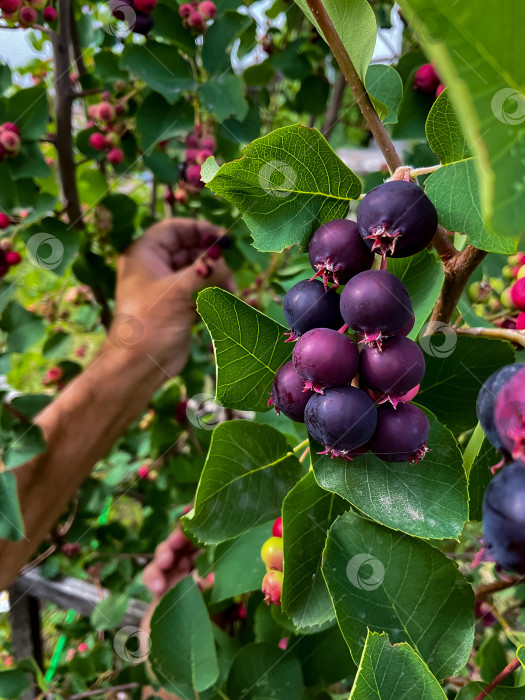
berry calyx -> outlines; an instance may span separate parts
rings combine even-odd
[[[384,257],[389,256],[397,258],[406,257],[416,254],[429,245],[436,232],[438,221],[436,209],[423,190],[413,183],[402,180],[392,180],[375,187],[365,196],[358,209],[357,220],[361,236],[370,249],[379,253]]]
[[[3,147],[7,156],[14,157],[18,152],[20,148],[21,143],[19,135],[15,132],[10,130],[6,130],[0,133],[0,143]],[[30,10],[36,13],[32,8],[21,8]]]
[[[11,221],[8,215],[2,212],[0,212],[0,230],[3,230],[7,228],[11,225]]]
[[[525,368],[521,367],[501,389],[497,397],[495,405],[494,416],[496,429],[507,452],[515,459],[525,461]]]
[[[311,395],[309,392],[304,392],[304,381],[297,373],[291,360],[280,367],[275,376],[272,386],[271,397],[268,402],[268,405],[274,405],[275,409],[278,414],[281,412],[289,418],[297,422],[304,422],[304,412],[309,399]]]
[[[283,535],[282,518],[283,517],[278,517],[274,522],[272,529],[272,535],[275,537],[281,537],[281,539]]]
[[[510,291],[510,295],[512,302],[516,309],[520,311],[525,311],[525,277],[523,277],[516,281],[512,287]]]
[[[283,301],[283,309],[285,318],[290,330],[290,336],[287,340],[295,340],[300,336],[308,331],[322,326],[336,330],[344,324],[339,307],[339,297],[333,289],[325,290],[322,283],[317,280],[302,280],[293,286],[286,294]]]
[[[329,281],[337,285],[344,284],[352,277],[360,272],[370,269],[374,259],[374,255],[363,241],[359,233],[359,228],[355,222],[342,219],[337,219],[324,224],[315,231],[309,243],[309,254],[310,262],[317,276],[322,276],[325,287]]]
[[[213,19],[216,15],[216,7],[215,3],[210,0],[204,0],[198,4],[198,11],[204,19]]]
[[[193,8],[191,4],[187,3],[183,4],[179,7],[179,14],[181,18],[186,19],[188,18],[193,11]]]
[[[364,342],[369,343],[375,342],[380,348],[383,339],[390,336],[401,335],[410,332],[414,319],[412,304],[406,286],[396,277],[385,270],[368,270],[360,273],[351,279],[346,285],[341,295],[340,302],[341,315],[348,326],[362,335]]]
[[[399,403],[396,409],[388,403],[377,407],[377,429],[369,445],[370,450],[384,461],[395,462],[405,462],[416,463],[424,458],[429,449],[427,443],[429,432],[429,422],[423,411],[413,404],[407,403]]]
[[[269,605],[271,604],[280,605],[281,599],[283,580],[283,572],[272,570],[267,572],[262,581],[262,591],[265,596],[264,601]]]
[[[431,63],[427,63],[419,67],[415,74],[413,84],[413,88],[421,92],[430,94],[435,92],[440,83],[440,79]]]
[[[124,152],[119,148],[113,148],[108,152],[107,157],[108,161],[113,165],[117,165],[123,162],[124,158]]]
[[[93,132],[89,138],[89,142],[90,146],[96,150],[102,151],[106,149],[107,144],[106,137],[102,133],[98,132]]]
[[[300,337],[294,348],[293,355],[293,365],[299,376],[305,380],[305,389],[313,388],[317,392],[322,393],[325,388],[341,387],[350,383],[357,373],[359,364],[359,352],[354,342],[347,336],[334,330],[326,328],[317,328],[309,331]]]
[[[103,101],[99,103],[97,111],[97,118],[101,121],[106,123],[110,123],[114,121],[116,117],[116,111],[114,106],[110,103],[106,101]]]
[[[283,541],[281,537],[273,536],[263,544],[261,551],[261,557],[267,568],[267,570],[272,570],[283,571]]]
[[[56,9],[52,7],[45,7],[43,11],[43,17],[44,21],[48,23],[52,23],[56,21],[58,16],[57,13]]]
[[[323,445],[325,449],[319,454],[330,454],[333,458],[338,457],[351,460],[353,451],[367,443],[372,437],[376,428],[377,420],[377,409],[371,398],[362,390],[352,387],[338,387],[331,389],[327,389],[324,395],[315,394],[310,398],[305,411],[305,421],[308,432],[315,440]]]

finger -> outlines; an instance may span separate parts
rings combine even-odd
[[[163,594],[167,587],[167,582],[165,574],[160,569],[155,561],[153,561],[144,569],[143,576],[143,582],[152,593],[159,596]]]
[[[168,543],[172,550],[177,551],[183,549],[189,542],[180,529],[177,529],[172,532],[168,538]]]
[[[156,549],[155,554],[155,561],[160,569],[163,571],[166,571],[172,567],[174,563],[175,557],[173,549],[170,547],[169,542],[165,541],[160,544]]]
[[[232,275],[223,258],[216,261],[208,261],[204,263],[198,260],[190,266],[182,270],[178,271],[173,275],[173,279],[179,288],[181,292],[191,296],[197,291],[210,286],[216,286],[228,289],[232,289]],[[204,277],[202,273],[205,268],[210,272]]]

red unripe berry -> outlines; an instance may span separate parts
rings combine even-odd
[[[213,19],[216,14],[216,7],[215,3],[210,0],[205,0],[199,3],[198,8],[199,13],[206,19]]]
[[[207,136],[202,138],[201,144],[201,148],[212,152],[215,151],[216,146],[216,142],[213,136]]]
[[[194,164],[196,163],[199,151],[197,149],[191,148],[186,151],[185,156],[185,162],[188,164]]]
[[[436,89],[436,98],[444,91],[446,87],[445,85],[440,83]]]
[[[148,465],[141,465],[137,470],[137,474],[139,478],[143,479],[148,478],[149,473],[149,469]]]
[[[274,569],[280,571],[283,569],[283,541],[281,537],[271,536],[263,545],[261,549],[261,557],[268,570]]]
[[[275,521],[273,525],[272,532],[273,536],[282,538],[283,534],[282,519],[282,517],[278,517]]]
[[[123,162],[124,158],[124,154],[122,150],[118,148],[112,148],[107,155],[108,161],[113,165],[117,165]]]
[[[134,0],[134,5],[135,9],[146,14],[150,14],[155,8],[158,0]]]
[[[18,252],[14,251],[7,251],[5,254],[5,263],[9,266],[13,266],[17,265],[22,261],[22,257],[21,256]]]
[[[511,298],[512,302],[516,308],[520,311],[525,311],[525,277],[516,281],[512,287],[510,293]]]
[[[10,223],[10,218],[5,213],[1,212],[0,213],[0,230],[3,230],[9,227],[11,222]]]
[[[22,3],[21,0],[1,0],[0,5],[0,9],[5,13],[12,13],[17,12],[20,8]]]
[[[196,158],[196,162],[200,165],[202,165],[207,159],[213,155],[211,151],[204,149],[200,151],[199,151]]]
[[[61,546],[61,550],[68,558],[72,558],[73,556],[77,556],[82,552],[80,544],[76,543],[65,543]],[[81,651],[80,646],[78,647],[79,651]]]
[[[186,179],[192,184],[196,186],[200,186],[204,183],[201,182],[201,169],[199,165],[190,165],[186,171]]]
[[[20,131],[18,127],[15,123],[11,122],[4,122],[0,127],[0,133],[4,132],[5,131],[9,131],[15,133],[16,135],[20,135]]]
[[[520,313],[517,318],[516,323],[516,329],[519,330],[525,330],[525,312],[520,312]]]
[[[197,31],[203,33],[205,28],[205,23],[204,19],[200,13],[196,11],[192,11],[188,18],[188,22],[189,26],[193,27]]]
[[[15,132],[11,131],[5,131],[0,134],[0,142],[6,151],[7,155],[15,155],[18,151],[20,147],[20,138]],[[31,8],[22,8],[25,9],[33,9]]]
[[[109,123],[115,120],[116,116],[116,111],[113,105],[108,102],[104,101],[98,105],[97,116],[98,114],[98,119],[104,122]]]
[[[78,649],[77,647],[79,654],[88,650],[88,647],[86,643],[81,643],[80,645],[79,643]]]
[[[56,383],[62,379],[63,371],[61,367],[51,367],[47,372],[42,383],[46,385]]]
[[[439,85],[440,80],[432,64],[428,63],[421,66],[415,73],[413,84],[414,89],[424,93],[434,93]]]
[[[281,602],[281,598],[283,579],[283,572],[271,570],[265,575],[262,582],[262,591],[265,595],[265,601],[268,605],[271,603],[279,606]]]
[[[57,19],[57,12],[55,8],[51,7],[46,7],[43,11],[43,18],[45,22],[52,23],[56,21]]]
[[[180,401],[176,408],[175,419],[179,424],[183,425],[187,423],[187,412],[188,400],[186,399],[181,401]]]
[[[191,4],[184,4],[179,7],[179,14],[183,19],[187,19],[189,17],[193,10]]]
[[[25,6],[20,9],[19,16],[19,22],[21,26],[26,27],[30,27],[34,25],[38,18],[38,14],[36,10],[31,7]]]
[[[186,203],[187,199],[187,193],[183,188],[179,187],[175,192],[175,199],[177,203]]]
[[[176,200],[175,199],[175,195],[172,189],[168,187],[165,191],[164,196],[164,200],[166,204],[170,205],[174,205]]]
[[[193,149],[198,148],[199,144],[199,139],[197,135],[193,133],[189,133],[186,139],[186,146]]]
[[[98,119],[98,111],[99,105],[97,104],[93,104],[88,107],[87,113],[89,118],[94,121]]]
[[[105,149],[107,145],[106,137],[102,133],[98,132],[94,132],[89,138],[89,142],[90,146],[96,150],[101,151]]]

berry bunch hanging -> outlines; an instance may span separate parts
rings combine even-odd
[[[167,187],[164,196],[164,201],[171,206],[175,204],[185,204],[190,196],[198,193],[204,186],[201,177],[201,167],[208,158],[214,155],[216,148],[216,142],[214,136],[210,134],[204,125],[199,123],[194,128],[186,137],[184,159],[181,168],[181,178],[175,191],[171,186]]]
[[[201,2],[193,2],[180,5],[179,10],[179,14],[182,19],[185,26],[192,30],[197,34],[204,34],[206,27],[206,22],[214,18],[216,14],[216,4],[210,0],[204,0]]]
[[[291,361],[284,364],[276,373],[269,403],[292,420],[305,423],[310,436],[324,446],[323,454],[350,459],[369,450],[388,462],[416,462],[426,455],[429,423],[423,411],[409,402],[416,396],[425,371],[425,361],[420,347],[407,337],[414,325],[415,317],[408,290],[399,279],[384,269],[371,269],[376,248],[382,255],[384,266],[386,256],[403,257],[417,253],[428,245],[437,228],[437,216],[434,207],[420,188],[406,181],[390,181],[376,188],[366,195],[358,211],[358,223],[338,219],[324,224],[313,234],[309,246],[309,254],[315,277],[322,276],[324,285],[314,278],[297,283],[286,293],[283,306],[286,319],[290,327],[290,340],[296,341]],[[335,289],[345,283],[341,295]],[[350,329],[355,335],[353,339],[345,332]]]
[[[51,5],[47,6],[47,0],[0,0],[0,4],[1,18],[5,20],[10,26],[18,26],[22,28],[29,28],[34,26],[38,22],[40,10],[42,13],[42,20],[51,24],[55,22],[57,18],[57,12]]]
[[[108,162],[115,166],[123,162],[124,158],[124,153],[121,147],[121,139],[127,130],[127,125],[123,118],[126,112],[126,106],[120,102],[112,103],[110,93],[103,93],[101,101],[88,107],[89,126],[98,129],[89,136],[89,143],[92,148],[98,151],[104,152]]]
[[[272,530],[272,536],[263,545],[261,549],[261,557],[266,566],[267,571],[262,582],[262,591],[265,596],[265,603],[270,604],[280,605],[283,579],[283,551],[282,528],[282,518],[280,517],[275,520]]]

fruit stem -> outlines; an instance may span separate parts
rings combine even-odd
[[[480,336],[485,337],[497,338],[525,346],[525,334],[524,332],[511,329],[499,328],[491,328],[476,327],[472,328],[458,328],[454,329],[457,334],[462,335],[467,335],[476,337]]]
[[[500,579],[490,583],[478,586],[474,592],[477,600],[481,600],[486,598],[494,593],[505,590],[523,582],[523,577],[512,577],[507,580]]]
[[[299,460],[302,463],[310,452],[310,448],[308,445]]]
[[[474,700],[482,700],[488,696],[502,681],[512,673],[519,668],[520,664],[520,660],[516,658],[505,667],[482,691]]]
[[[293,452],[296,453],[305,448],[309,443],[309,442],[308,438],[299,443],[294,449],[293,447]]]
[[[383,256],[381,260],[380,269],[380,270],[385,271],[387,270],[387,260],[386,256]]]

